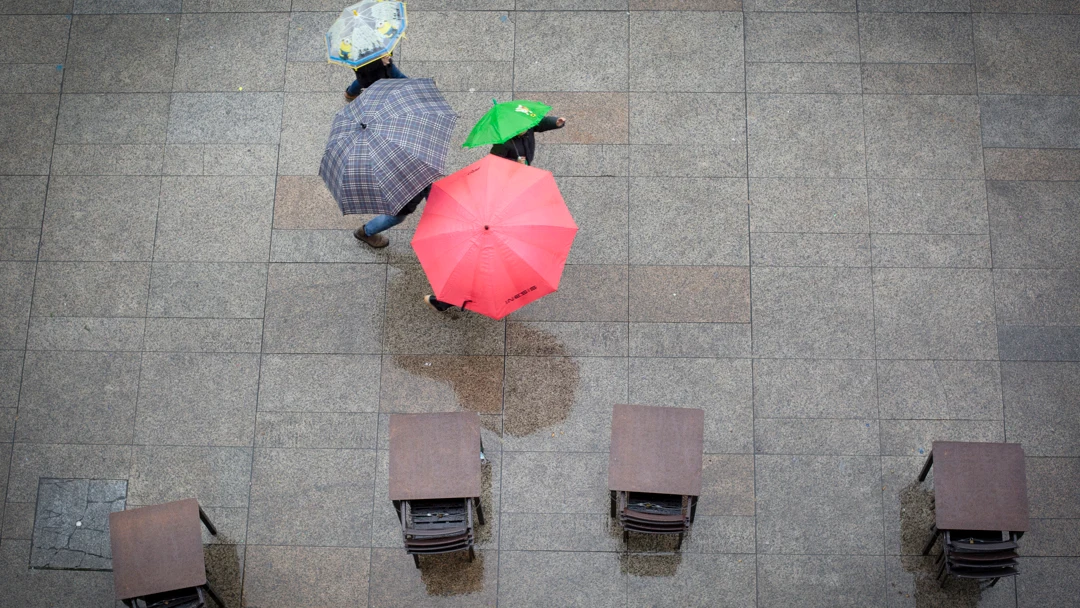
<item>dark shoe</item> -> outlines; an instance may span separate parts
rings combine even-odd
[[[384,234],[376,234],[370,236],[366,235],[366,223],[365,226],[353,232],[356,239],[365,243],[373,248],[378,249],[388,246],[389,240]]]
[[[347,104],[353,101],[358,97],[354,95],[351,95],[347,90],[344,94],[345,99]]]
[[[424,301],[435,310],[439,312],[445,312],[451,308],[452,308],[452,305],[446,303],[438,300],[432,295],[427,295],[424,297]]]

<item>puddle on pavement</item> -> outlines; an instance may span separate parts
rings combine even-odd
[[[485,555],[477,550],[474,561],[468,562],[468,552],[447,553],[421,557],[421,578],[429,595],[438,596],[453,596],[477,593],[483,590],[485,559]]]
[[[676,574],[682,558],[681,553],[661,554],[623,553],[620,557],[620,571],[626,574],[643,577],[670,577]]]
[[[503,427],[505,432],[515,437],[524,437],[549,428],[567,419],[575,401],[575,395],[580,383],[580,376],[577,362],[569,356],[564,346],[552,334],[522,325],[516,331],[516,339],[533,345],[543,345],[544,356],[533,359],[538,367],[534,377],[518,379],[520,386],[508,385],[503,412]],[[529,391],[527,395],[516,395],[518,390]]]
[[[458,403],[463,409],[484,414],[500,414],[502,409],[503,357],[483,357],[416,355],[394,355],[392,359],[395,366],[406,372],[415,376],[432,380],[452,388]]]
[[[575,396],[580,380],[577,362],[569,357],[556,356],[535,359],[536,373],[533,377],[518,379],[520,386],[509,385],[504,403],[503,422],[504,431],[512,436],[523,437],[539,432],[549,432],[548,429],[567,419],[575,402]],[[528,392],[519,396],[518,391]]]
[[[486,465],[481,467],[481,494],[480,498],[485,518],[485,525],[475,525],[475,540],[477,544],[489,542],[493,540],[493,535],[494,527],[493,522],[497,521],[498,514],[496,512],[494,505],[492,468],[494,467],[490,462]]]
[[[212,545],[204,545],[204,550],[208,580],[214,590],[228,606],[239,606],[241,593],[241,569],[239,553],[242,549],[240,545],[230,544],[214,544]]]
[[[414,376],[434,380],[441,385],[451,387],[458,403],[463,409],[484,414],[503,414],[502,432],[521,437],[543,432],[568,418],[575,401],[575,397],[580,381],[580,376],[577,362],[568,356],[565,347],[551,334],[531,328],[523,327],[518,332],[518,338],[537,344],[543,344],[545,356],[532,358],[536,366],[535,373],[526,378],[518,378],[515,386],[508,386],[504,397],[503,357],[480,356],[474,357],[407,355],[392,355],[393,363],[403,371]]]
[[[900,491],[901,554],[900,561],[904,570],[913,576],[915,607],[920,608],[976,608],[981,594],[979,584],[975,581],[949,577],[943,589],[936,578],[938,572],[935,562],[940,549],[940,540],[931,551],[929,556],[922,556],[921,552],[929,538],[931,525],[934,521],[934,507],[933,494],[918,482],[913,482]],[[890,592],[906,596],[909,591],[900,589],[893,583]]]
[[[901,555],[919,555],[929,538],[931,526],[934,522],[934,504],[933,493],[922,484],[914,481],[900,491],[901,551]]]

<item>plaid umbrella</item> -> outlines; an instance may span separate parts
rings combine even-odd
[[[381,79],[366,89],[358,99],[348,104],[335,116],[319,173],[344,214],[395,214],[411,199],[443,174],[456,116],[431,79]]]

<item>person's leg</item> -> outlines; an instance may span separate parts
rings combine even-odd
[[[375,248],[381,248],[389,245],[389,239],[384,235],[378,234],[403,222],[407,216],[414,212],[420,203],[430,191],[430,185],[415,196],[395,215],[378,215],[354,233],[355,238],[362,241]]]
[[[358,79],[354,79],[347,88],[345,92],[345,97],[347,102],[351,102],[359,96],[363,89],[362,90],[361,84]]]
[[[354,237],[374,248],[381,248],[386,247],[389,243],[389,239],[381,233],[398,224],[404,220],[404,216],[379,215],[354,232]]]
[[[372,236],[389,229],[403,222],[406,217],[399,215],[378,215],[365,224],[365,235]]]
[[[396,64],[392,63],[388,66],[389,68],[389,78],[407,78],[407,76],[398,68]]]
[[[454,306],[453,305],[439,300],[434,297],[434,295],[428,295],[424,297],[424,301],[430,306],[434,309],[439,312],[445,312]]]

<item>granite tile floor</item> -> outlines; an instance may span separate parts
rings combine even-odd
[[[455,146],[494,97],[548,100],[569,126],[538,137],[537,164],[553,172],[581,228],[559,292],[502,320],[432,312],[419,300],[429,289],[409,243],[417,217],[390,231],[391,248],[365,250],[349,234],[364,218],[341,218],[316,174],[322,146],[351,74],[322,60],[321,37],[344,0],[0,0],[0,607],[112,607],[112,572],[30,569],[40,479],[112,480],[127,483],[127,508],[196,496],[222,532],[205,538],[211,578],[233,607],[444,606],[1076,607],[1080,584],[1080,3],[1058,0],[412,0],[409,34],[395,56],[407,75],[434,78],[461,116]],[[963,583],[938,591],[919,552],[930,494],[912,483],[932,440],[1021,441],[1027,453],[1032,529],[1022,542],[1022,575],[982,593]],[[387,497],[389,414],[464,410],[481,414],[488,459],[482,498],[490,523],[479,530],[476,562],[454,555],[424,560],[422,572],[403,553]],[[606,476],[611,407],[625,401],[705,410],[705,489],[698,522],[678,555],[661,539],[622,539],[607,515]],[[453,150],[452,171],[480,157],[484,150]]]

